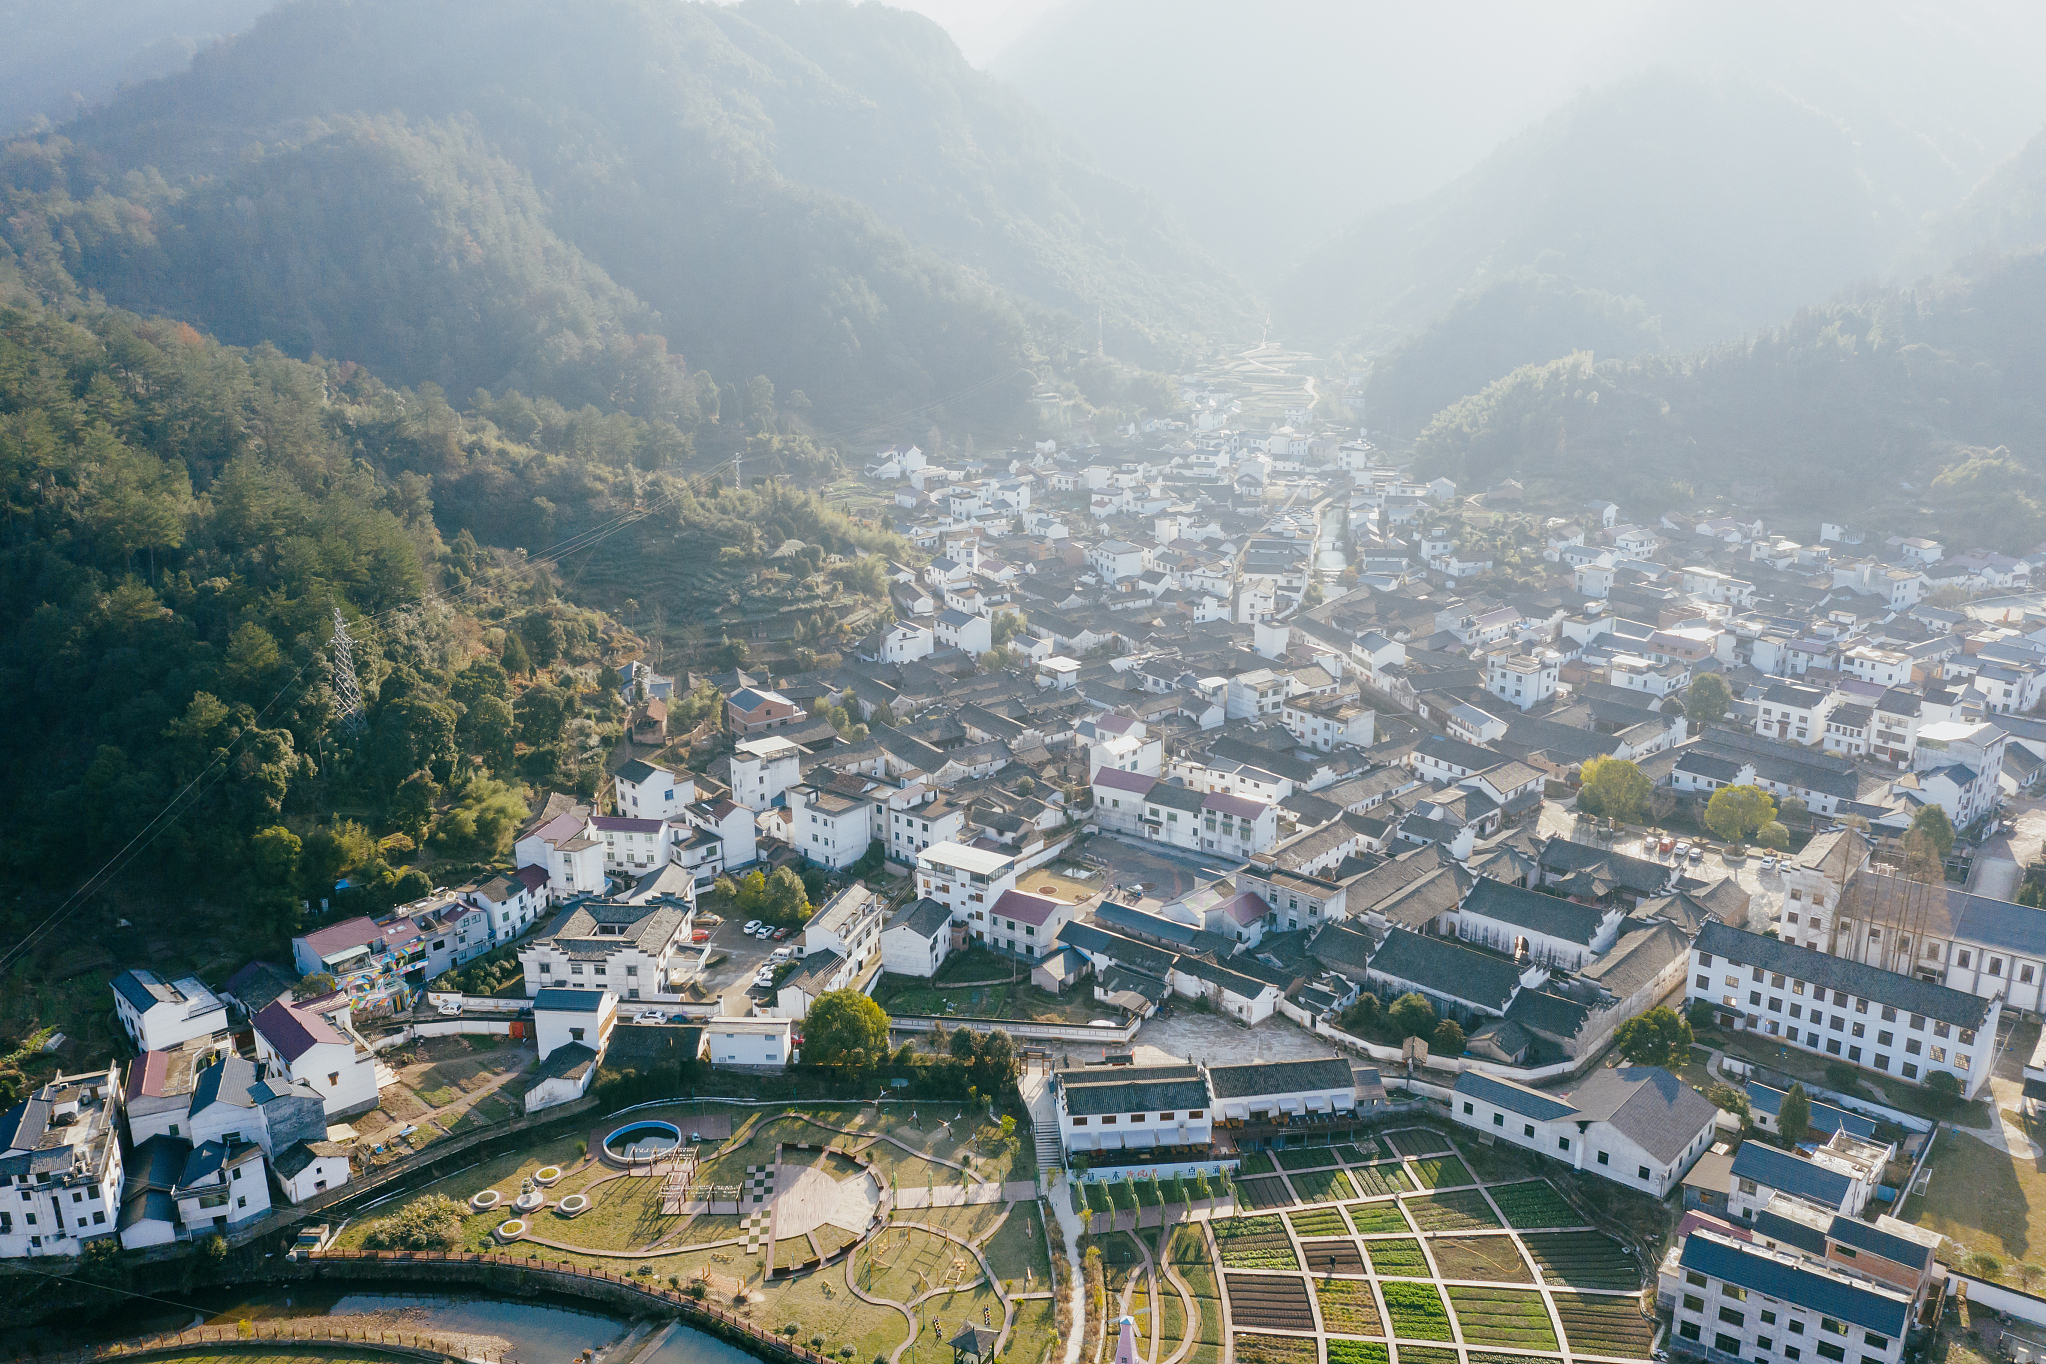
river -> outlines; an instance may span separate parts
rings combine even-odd
[[[564,1364],[587,1349],[602,1353],[628,1331],[630,1322],[563,1297],[509,1298],[485,1294],[381,1291],[371,1286],[302,1284],[255,1290],[214,1289],[135,1300],[76,1329],[10,1332],[5,1357],[65,1350],[99,1342],[191,1326],[306,1317],[358,1318],[394,1332],[491,1337],[505,1342],[508,1356],[527,1364]],[[644,1357],[638,1364],[753,1364],[753,1356],[721,1340],[679,1325],[658,1351]]]

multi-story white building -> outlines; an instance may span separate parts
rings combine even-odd
[[[1573,1092],[1563,1096],[1468,1070],[1458,1077],[1451,1099],[1451,1118],[1460,1124],[1661,1199],[1675,1187],[1711,1142],[1718,1111],[1711,1102],[1672,1073],[1657,1067],[1599,1068]]]
[[[784,792],[801,781],[800,762],[804,750],[780,735],[737,741],[730,759],[732,799],[752,810],[761,811],[781,804]]]
[[[614,776],[616,814],[637,819],[667,819],[696,797],[694,782],[689,776],[658,765],[635,759],[623,765]]]
[[[850,866],[866,854],[873,840],[874,806],[868,799],[802,783],[787,790],[787,802],[790,813],[792,846],[810,860],[836,870]]]
[[[703,1024],[701,1057],[714,1066],[761,1071],[781,1071],[792,1060],[794,1020],[787,1018],[717,1016]]]
[[[549,931],[532,939],[518,951],[529,998],[546,988],[610,990],[624,1000],[679,1001],[682,982],[675,974],[686,952],[693,919],[693,906],[663,901],[639,904],[587,901],[575,907]]]
[[[991,949],[1029,958],[1042,957],[1052,950],[1062,927],[1071,920],[1076,906],[1052,898],[1008,888],[983,909],[977,905],[967,912],[967,932],[973,941]]]
[[[187,1042],[224,1036],[230,1027],[226,1003],[194,976],[168,981],[151,969],[139,968],[123,971],[111,981],[116,1015],[139,1051],[168,1050]]]
[[[852,963],[857,971],[881,954],[880,940],[886,908],[885,899],[857,883],[843,889],[818,910],[803,930],[803,952],[805,956],[822,951],[835,951]]]
[[[124,1170],[120,1128],[120,1067],[112,1064],[103,1072],[58,1076],[27,1099],[0,1115],[0,1258],[79,1254],[88,1240],[116,1233],[122,1195]]]
[[[230,1232],[271,1211],[271,1201],[263,1150],[251,1142],[229,1144],[219,1140],[210,1140],[191,1149],[172,1195],[186,1236]]]
[[[591,809],[555,795],[514,844],[514,861],[518,867],[537,866],[546,872],[549,898],[557,905],[578,894],[600,893],[606,888],[605,844],[593,828]]]
[[[488,940],[493,945],[510,941],[526,931],[547,906],[544,877],[537,867],[528,867],[510,875],[498,875],[460,887],[454,892],[460,900],[484,913],[488,922]]]
[[[932,977],[950,954],[952,939],[951,910],[938,901],[920,898],[899,912],[887,922],[880,936],[882,968],[887,972],[922,978]]]
[[[1826,716],[1846,699],[1840,694],[1785,682],[1774,682],[1767,688],[1758,704],[1757,734],[1809,744],[1815,742],[1823,735]]]
[[[636,879],[670,861],[671,824],[664,818],[629,818],[617,816],[593,816],[590,822],[596,836],[603,841],[603,868],[607,874]]]
[[[1290,678],[1278,674],[1267,668],[1259,668],[1240,673],[1229,679],[1226,703],[1226,719],[1256,719],[1281,714],[1290,686]]]
[[[1700,1229],[1689,1233],[1679,1259],[1673,1328],[1666,1342],[1673,1352],[1694,1359],[1758,1361],[1762,1364],[1816,1364],[1820,1361],[1857,1361],[1861,1364],[1898,1364],[1911,1318],[1910,1296],[1812,1261],[1800,1255]]]
[[[957,840],[965,828],[965,809],[939,797],[924,804],[903,809],[889,809],[886,814],[885,838],[888,858],[898,864],[912,865],[920,851],[934,844]]]
[[[1914,774],[1899,780],[1899,787],[1913,781],[1927,802],[1940,804],[1956,829],[1994,811],[2000,795],[1999,781],[2008,734],[1991,724],[1960,721],[1944,721],[1921,726],[1912,759]]]
[[[992,623],[986,615],[970,614],[954,609],[948,609],[938,613],[934,621],[934,631],[936,642],[940,648],[957,649],[975,656],[988,652],[992,647]]]
[[[920,897],[933,899],[946,905],[955,923],[966,923],[971,910],[983,910],[1016,884],[1017,870],[1014,856],[946,841],[919,851],[916,863],[916,891]]]
[[[259,1012],[253,1020],[256,1054],[268,1072],[307,1084],[321,1096],[327,1116],[340,1117],[370,1110],[379,1103],[375,1054],[351,1026],[345,1004],[326,1016],[280,998]]]
[[[323,1100],[310,1086],[281,1076],[265,1077],[254,1063],[238,1055],[227,1055],[202,1068],[194,1079],[188,1123],[183,1137],[196,1147],[215,1140],[229,1146],[251,1141],[273,1158],[300,1141],[324,1141],[328,1121]]]
[[[1205,1148],[1211,1145],[1214,1121],[1206,1077],[1200,1067],[1191,1063],[1148,1066],[1063,1068],[1053,1074],[1061,1146],[1068,1155],[1075,1153],[1154,1150],[1161,1148]]]
[[[1285,702],[1282,711],[1282,723],[1301,743],[1324,752],[1343,746],[1367,748],[1374,742],[1376,711],[1350,697],[1292,697]]]
[[[1971,1098],[1989,1081],[2002,997],[1987,998],[1708,920],[1692,944],[1688,1000],[1709,1002],[1723,1026],[1752,1032],[1802,1050],[1922,1084],[1933,1072],[1951,1073]]]

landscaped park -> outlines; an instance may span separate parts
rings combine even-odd
[[[1012,1153],[976,1133],[985,1118],[953,1104],[809,1105],[769,1108],[685,1102],[597,1121],[590,1131],[487,1161],[438,1181],[343,1227],[331,1249],[451,1249],[583,1266],[652,1280],[742,1313],[757,1327],[858,1364],[950,1364],[950,1339],[967,1323],[1001,1334],[1000,1354],[1021,1364],[1045,1364],[1056,1334],[1049,1243],[1033,1180],[1013,1181]]]
[[[1519,1155],[1422,1128],[1405,1128],[1357,1141],[1250,1154],[1233,1180],[1234,1214],[1183,1205],[1184,1187],[1079,1194],[1100,1228],[1102,1207],[1124,1210],[1098,1235],[1110,1321],[1126,1313],[1136,1320],[1140,1356],[1154,1364],[1497,1364],[1537,1359],[1640,1360],[1649,1358],[1655,1327],[1643,1310],[1643,1269],[1632,1253],[1601,1230]],[[1113,1359],[1115,1332],[1102,1334],[1099,1359]]]

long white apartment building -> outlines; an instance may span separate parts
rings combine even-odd
[[[1798,1254],[1698,1229],[1687,1237],[1678,1265],[1680,1273],[1668,1347],[1679,1356],[1714,1361],[1741,1360],[1772,1364],[1898,1364],[1913,1306],[1908,1294],[1833,1269]]]

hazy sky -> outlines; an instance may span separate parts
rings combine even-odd
[[[870,3],[886,3],[925,15],[948,30],[966,58],[977,67],[985,67],[998,52],[1050,12],[1069,0],[866,0]]]

